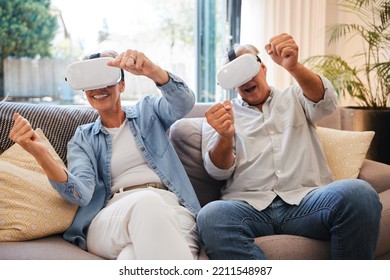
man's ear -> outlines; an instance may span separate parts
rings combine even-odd
[[[267,72],[267,68],[265,64],[264,63],[260,63],[260,66],[263,71],[265,76],[266,76]]]

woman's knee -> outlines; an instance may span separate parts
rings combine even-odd
[[[131,194],[137,196],[135,202],[134,201],[131,212],[135,215],[140,215],[146,217],[146,216],[161,217],[172,215],[174,214],[174,209],[166,203],[162,197],[158,194],[152,191],[145,190],[138,193]]]

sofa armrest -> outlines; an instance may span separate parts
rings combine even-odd
[[[361,168],[358,178],[366,181],[372,185],[375,190],[379,193],[383,192],[390,189],[390,165],[371,160],[365,159]]]

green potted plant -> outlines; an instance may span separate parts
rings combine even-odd
[[[360,61],[359,65],[353,66],[345,59],[338,55],[324,55],[312,56],[304,61],[311,69],[327,77],[333,84],[340,96],[350,96],[357,106],[341,107],[341,128],[348,130],[373,130],[376,134],[366,157],[390,164],[390,139],[387,132],[390,122],[390,110],[389,106],[390,98],[390,0],[342,0],[337,3],[343,12],[356,14],[360,19],[362,23],[338,23],[326,26],[326,31],[329,35],[329,44],[335,43],[343,39],[350,39],[357,36],[361,41],[361,49],[347,58]]]

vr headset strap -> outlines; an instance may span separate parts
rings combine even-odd
[[[233,47],[232,49],[230,49],[228,53],[228,57],[229,61],[232,61],[238,57],[236,55]]]
[[[89,60],[90,59],[100,58],[101,54],[99,53],[94,53],[96,54],[92,54],[89,56]]]

